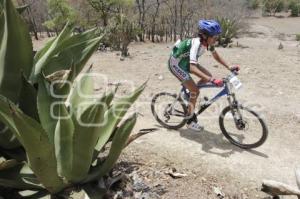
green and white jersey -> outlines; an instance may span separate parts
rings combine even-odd
[[[175,44],[171,54],[171,58],[175,61],[176,60],[179,66],[179,67],[188,72],[189,72],[189,65],[192,64],[196,64],[198,63],[198,59],[206,50],[206,48],[202,46],[201,45],[200,38],[191,38],[193,39],[188,39],[181,41],[182,40],[178,40]]]

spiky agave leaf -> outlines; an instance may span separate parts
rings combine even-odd
[[[111,106],[109,110],[105,113],[105,121],[109,121],[106,124],[99,128],[99,131],[103,132],[99,138],[99,139],[95,148],[95,150],[99,153],[105,144],[106,144],[114,130],[123,117],[131,106],[136,100],[140,95],[146,87],[146,83],[143,84],[143,85],[138,88],[129,96],[127,96],[115,101]]]
[[[123,123],[117,130],[113,138],[110,150],[108,155],[106,159],[103,164],[99,163],[96,167],[92,169],[89,175],[84,182],[87,182],[92,181],[98,178],[102,177],[110,171],[118,159],[122,151],[126,145],[128,138],[131,132],[135,125],[137,117],[137,114],[135,114],[132,116]]]
[[[98,186],[91,184],[87,184],[83,186],[83,189],[86,194],[89,198],[90,199],[102,199],[107,191],[107,190],[100,188]]]
[[[32,66],[32,45],[31,40],[27,26],[22,20],[10,0],[2,0],[1,3],[2,7],[0,13],[0,94],[5,96],[11,100],[16,103],[19,101],[19,97],[22,85],[21,73],[22,71],[27,78],[30,73]],[[12,132],[5,127],[3,127],[0,136],[1,141],[0,146],[7,149],[13,149],[21,146],[15,137]]]
[[[51,61],[44,66],[46,75],[58,70],[68,70],[72,63],[76,65],[77,71],[81,71],[89,59],[93,54],[98,47],[99,43],[102,38],[103,37],[95,37],[95,38],[83,41],[77,40],[73,42],[75,43],[68,45],[70,46],[62,45],[58,55],[52,58]],[[65,41],[66,42],[69,40]]]
[[[66,25],[57,38],[52,41],[48,42],[46,46],[41,50],[41,53],[39,53],[35,56],[34,63],[34,67],[31,73],[30,79],[32,83],[36,83],[38,81],[38,77],[39,77],[42,71],[42,70],[45,66],[52,58],[55,55],[59,52],[59,49],[56,47],[60,45],[62,41],[69,37],[72,33],[73,28],[68,24],[66,24]]]
[[[8,98],[15,103],[18,102],[19,93],[22,85],[21,73],[22,71],[27,78],[32,68],[32,64],[33,60],[32,55],[32,44],[31,39],[27,25],[23,21],[15,9],[11,1],[9,0],[3,0],[3,12],[0,16],[0,70],[0,93]]]
[[[50,143],[54,144],[54,138],[55,130],[58,119],[58,108],[57,104],[61,103],[61,99],[55,98],[53,91],[50,87],[52,86],[45,80],[41,78],[38,83],[39,90],[38,88],[38,90],[37,105],[40,122],[42,126],[45,130],[46,131],[49,138]]]
[[[39,117],[37,107],[37,92],[35,88],[26,80],[24,76],[22,76],[22,87],[21,92],[19,98],[19,106],[20,108],[24,113],[38,121],[39,121]]]
[[[13,132],[16,137],[17,135],[18,137],[19,133],[17,129],[11,116],[11,112],[9,104],[10,101],[5,97],[1,95],[0,96],[0,121],[5,124],[8,128],[9,130]]]
[[[57,167],[54,149],[53,145],[50,144],[47,134],[41,126],[34,120],[23,113],[12,103],[7,100],[3,102],[3,98],[0,98],[1,103],[0,104],[4,105],[0,107],[2,117],[1,119],[5,118],[7,123],[13,122],[10,126],[25,149],[28,158],[28,162],[30,167],[34,172],[37,177],[40,181],[50,192],[54,193],[59,191],[65,187],[62,181],[59,177],[57,173]],[[10,111],[10,115],[6,114],[4,108],[5,110],[5,104],[9,107]]]
[[[87,72],[81,75],[79,75],[77,79],[74,83],[67,100],[66,103],[72,107],[70,107],[72,110],[72,114],[76,117],[80,116],[82,112],[83,111],[89,106],[93,96],[94,92],[94,86],[93,77],[91,72],[92,66],[87,70]]]
[[[73,152],[73,156],[72,181],[75,182],[79,182],[86,177],[91,165],[92,161],[94,148],[100,135],[105,132],[98,131],[99,127],[103,122],[104,114],[107,109],[106,102],[106,95],[100,99],[92,103],[84,110],[82,114],[77,117],[79,118],[73,118],[75,129],[73,143],[74,148]]]
[[[64,103],[60,103],[59,105],[58,103],[58,116],[59,118],[57,124],[56,124],[54,140],[55,148],[55,152],[57,163],[57,167],[58,175],[63,178],[63,179],[67,184],[71,180],[72,172],[73,150],[74,129],[74,125],[70,115]]]
[[[88,30],[82,33],[76,34],[72,34],[68,31],[70,31],[72,27],[67,23],[64,28],[60,34],[62,33],[64,34],[62,38],[57,42],[54,50],[55,50],[54,54],[58,54],[62,49],[69,47],[75,44],[78,42],[80,43],[88,40],[93,39],[96,37],[95,34],[95,29]],[[34,63],[37,63],[41,58],[49,49],[51,47],[52,47],[53,42],[57,41],[57,40],[59,36],[55,38],[48,41],[44,47],[37,52],[34,58]],[[47,71],[48,74],[48,72],[51,73],[55,71]],[[69,26],[68,28],[66,27]],[[44,69],[47,70],[49,69]]]
[[[47,76],[57,71],[64,70],[70,70],[71,66],[75,65],[76,70],[72,70],[71,73],[77,72],[75,76],[77,76],[93,53],[96,50],[101,38],[96,36],[95,29],[90,30],[80,34],[72,35],[72,30],[67,24],[64,29],[56,39],[47,43],[45,47],[37,53],[34,60],[35,66],[35,71],[32,75],[32,81],[36,82],[39,74],[43,70],[44,74]]]
[[[44,189],[43,185],[41,185],[38,181],[36,177],[30,169],[27,164],[23,162],[24,163],[19,163],[14,166],[4,170],[0,170],[0,185],[4,187],[12,188],[17,189],[24,189],[39,190]]]
[[[5,126],[4,124],[0,124],[1,128],[0,133],[0,146],[4,149],[14,149],[20,146],[20,144],[15,136],[10,130],[10,129]]]

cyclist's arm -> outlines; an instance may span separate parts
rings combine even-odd
[[[210,49],[215,60],[224,66],[229,70],[230,70],[230,66],[226,63],[222,57],[220,57],[220,56],[214,48],[215,47],[210,47],[213,49]]]
[[[207,75],[200,70],[199,70],[197,66],[198,64],[198,52],[200,48],[201,45],[200,40],[199,38],[192,39],[192,45],[190,51],[190,72],[203,80],[203,82],[207,82],[211,80],[211,77]]]
[[[198,69],[197,64],[195,64],[191,63],[190,66],[190,72],[200,78],[201,78],[201,81],[206,82],[207,82],[211,81],[211,77],[206,74],[200,70]]]

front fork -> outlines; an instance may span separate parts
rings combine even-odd
[[[230,109],[234,119],[235,124],[237,128],[237,129],[242,130],[245,128],[245,124],[242,115],[240,111],[240,107],[235,95],[236,94],[230,91],[229,92],[227,98],[227,99],[229,103]]]

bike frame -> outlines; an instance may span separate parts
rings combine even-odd
[[[230,83],[225,79],[224,80],[224,85],[219,93],[209,100],[208,100],[202,105],[201,106],[197,112],[197,115],[199,115],[203,112],[215,102],[220,98],[224,96],[227,96],[227,99],[229,103],[229,105],[236,108],[237,106],[237,101],[235,97],[235,93],[232,92],[230,87]],[[208,88],[221,88],[211,83],[206,83],[208,84],[203,84],[197,85],[199,89]],[[183,92],[186,94],[184,95],[189,95],[186,91],[185,87],[182,87],[181,92]],[[179,94],[178,96],[180,96]]]

